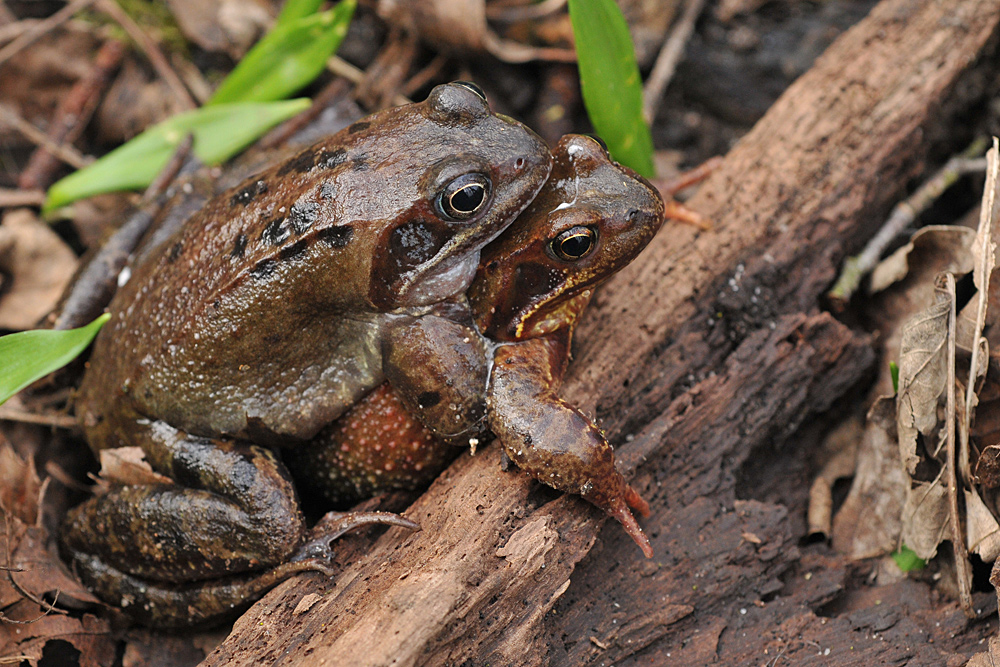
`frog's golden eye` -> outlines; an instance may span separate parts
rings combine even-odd
[[[606,152],[608,152],[608,147],[604,140],[599,136],[595,134],[587,134],[586,136],[595,142]]]
[[[597,232],[589,227],[577,226],[562,232],[551,241],[550,246],[553,253],[556,257],[568,261],[578,261],[591,253],[596,245]]]
[[[489,198],[491,187],[490,180],[484,174],[476,173],[471,173],[459,177],[448,183],[438,197],[438,207],[443,216],[452,220],[465,220],[471,217],[484,208]]]
[[[467,81],[460,81],[462,80],[453,82],[454,84],[465,88],[469,90],[475,94],[479,97],[484,101],[488,101],[487,100],[485,93],[477,84]]]

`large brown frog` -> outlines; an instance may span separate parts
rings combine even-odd
[[[383,344],[387,330],[427,315],[467,289],[478,265],[480,249],[504,229],[531,200],[548,175],[552,159],[541,140],[521,124],[490,112],[482,92],[467,83],[437,86],[425,102],[384,111],[359,122],[209,202],[154,251],[144,253],[109,307],[113,318],[97,338],[76,409],[93,450],[138,445],[153,468],[174,483],[120,486],[73,509],[65,523],[61,544],[82,578],[106,600],[131,607],[133,617],[149,623],[186,625],[218,617],[294,571],[324,568],[307,531],[290,478],[271,446],[300,446],[383,380],[392,348]]]
[[[648,506],[615,469],[612,449],[599,429],[557,395],[569,358],[572,332],[596,285],[633,260],[657,232],[663,220],[664,204],[656,189],[632,171],[612,161],[603,146],[590,137],[568,135],[553,150],[553,174],[535,200],[502,236],[484,249],[480,267],[468,293],[477,331],[463,330],[454,337],[424,335],[410,352],[409,375],[391,378],[402,391],[399,397],[386,384],[365,398],[307,449],[297,450],[288,462],[297,481],[336,503],[347,503],[389,488],[412,488],[431,480],[450,458],[448,445],[432,433],[454,435],[452,420],[432,418],[413,397],[433,393],[435,404],[483,404],[487,425],[498,437],[506,455],[530,476],[559,490],[580,494],[619,521],[649,558],[653,551],[628,508],[647,514]],[[484,392],[472,398],[460,394],[481,379],[482,373],[473,360],[482,349],[487,350],[486,366],[493,366]],[[474,367],[474,382],[462,383],[455,373]],[[454,374],[448,382],[436,376],[446,368]],[[490,344],[477,346],[478,331],[485,335]],[[426,330],[435,320],[427,319],[418,328]]]

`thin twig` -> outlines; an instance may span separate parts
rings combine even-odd
[[[956,385],[955,370],[956,346],[956,290],[954,273],[944,272],[945,283],[950,305],[948,324],[947,370],[946,437],[946,460],[949,515],[952,532],[951,536],[960,604],[968,617],[976,618],[971,596],[972,573],[968,560],[965,536],[959,510],[958,502],[959,490],[956,463]]]
[[[77,169],[81,169],[91,163],[92,159],[88,158],[72,147],[52,142],[45,134],[4,104],[0,104],[0,123],[4,123],[19,132],[34,144],[41,146],[55,155],[64,162]]]
[[[346,61],[336,56],[332,56],[327,62],[327,69],[334,74],[342,77],[355,84],[359,84],[364,79],[364,72]],[[392,103],[396,105],[403,105],[411,103],[413,101],[402,95],[397,95],[392,98]]]
[[[676,67],[693,32],[695,24],[705,5],[705,0],[688,0],[683,14],[661,49],[644,89],[643,114],[647,122],[651,124],[655,116],[667,86],[675,73]]]
[[[155,41],[113,0],[96,0],[97,8],[108,15],[121,26],[142,49],[154,68],[171,90],[182,110],[190,110],[196,108],[197,104],[179,77],[169,64]]]
[[[0,66],[20,51],[33,43],[45,34],[67,21],[79,11],[93,4],[96,0],[75,0],[51,16],[33,25],[19,37],[0,50]]]
[[[0,208],[10,208],[28,206],[41,206],[45,200],[45,192],[41,190],[17,190],[0,188]]]
[[[962,174],[981,170],[985,165],[979,161],[970,161],[970,159],[981,154],[987,146],[987,139],[983,137],[974,141],[960,154],[952,159],[908,198],[896,205],[885,223],[859,255],[848,258],[834,287],[827,293],[827,297],[836,304],[845,305],[857,289],[863,277],[875,267],[885,250],[894,239],[913,223],[917,216],[941,196]]]
[[[486,15],[488,19],[509,22],[532,20],[542,18],[558,11],[566,4],[567,0],[542,0],[534,4],[509,5],[490,3],[486,5]]]
[[[48,138],[54,143],[60,145],[72,145],[80,137],[123,58],[125,51],[124,45],[116,40],[108,40],[100,48],[87,75],[79,80],[62,100],[49,126]],[[32,155],[18,179],[18,186],[24,189],[46,188],[54,180],[58,165],[57,157],[43,147],[39,147]]]
[[[439,74],[448,60],[448,56],[443,54],[439,54],[426,66],[419,71],[404,84],[401,89],[401,93],[407,97],[412,98],[412,95],[423,87]]]
[[[0,405],[0,420],[48,426],[57,428],[72,429],[76,428],[77,422],[75,418],[65,414],[45,413],[40,414],[14,408],[7,405]]]

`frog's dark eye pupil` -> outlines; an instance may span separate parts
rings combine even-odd
[[[558,235],[552,242],[552,249],[555,255],[561,259],[569,261],[573,261],[581,259],[589,254],[595,246],[596,234],[592,229],[585,227],[575,227]]]
[[[485,93],[477,84],[467,81],[455,81],[454,84],[465,88],[469,90],[475,94],[479,97],[484,101],[488,101],[487,100]]]
[[[457,211],[471,213],[475,211],[482,203],[485,197],[485,188],[478,184],[470,184],[453,194],[450,201],[452,208]]]
[[[438,206],[443,216],[451,220],[465,220],[473,216],[485,207],[490,194],[490,182],[485,175],[476,173],[461,176],[455,179],[447,185],[441,193],[438,200]]]

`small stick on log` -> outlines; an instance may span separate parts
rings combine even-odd
[[[939,198],[961,175],[985,170],[985,160],[972,159],[983,153],[988,143],[984,136],[972,142],[960,155],[951,158],[948,162],[909,197],[895,206],[886,222],[875,236],[870,240],[861,253],[846,260],[838,281],[826,296],[840,308],[845,308],[864,276],[872,271],[890,244],[914,222],[918,216]]]

